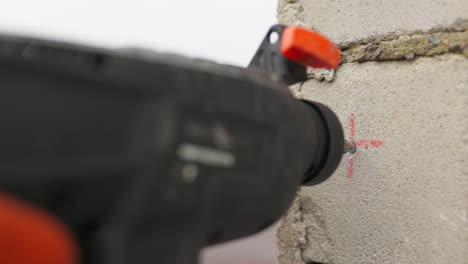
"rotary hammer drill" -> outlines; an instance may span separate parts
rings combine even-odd
[[[302,28],[277,25],[270,29],[247,69],[173,55],[125,50],[107,50],[50,41],[10,36],[0,36],[0,234],[0,262],[7,264],[47,263],[52,264],[150,264],[196,264],[200,248],[253,234],[275,223],[288,209],[299,186],[317,184],[327,179],[338,166],[345,146],[342,128],[337,117],[328,107],[316,102],[298,100],[289,95],[287,85],[307,80],[306,67],[335,68],[339,65],[339,48],[320,34]]]

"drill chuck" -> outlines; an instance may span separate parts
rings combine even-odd
[[[329,178],[336,169],[341,160],[343,154],[344,144],[345,144],[343,130],[338,118],[334,112],[325,105],[315,102],[307,102],[306,104],[314,110],[318,116],[318,122],[312,123],[319,134],[319,135],[315,140],[315,144],[320,150],[316,152],[317,154],[311,160],[309,167],[304,175],[303,185],[312,185],[320,183]]]

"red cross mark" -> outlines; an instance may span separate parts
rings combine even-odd
[[[350,123],[350,134],[349,138],[350,142],[355,142],[356,146],[356,148],[358,147],[362,147],[366,149],[367,150],[372,147],[376,148],[381,146],[384,145],[384,142],[380,140],[372,140],[362,139],[355,141],[356,120],[355,115],[354,113],[351,114]],[[353,157],[349,160],[348,167],[348,171],[347,175],[349,179],[352,177],[354,173],[354,157]]]

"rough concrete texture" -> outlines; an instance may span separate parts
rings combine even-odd
[[[411,60],[421,56],[432,56],[450,53],[462,54],[468,59],[468,22],[459,27],[459,31],[446,32],[442,31],[435,31],[424,33],[419,33],[390,37],[387,39],[375,39],[368,43],[350,45],[345,47],[341,47],[341,64],[351,62],[379,61],[398,60]],[[316,69],[308,68],[308,75],[309,79],[332,82],[335,76],[335,70],[323,69]]]
[[[280,0],[278,8],[279,23],[299,25],[321,31],[342,47],[342,66],[336,71],[309,69],[310,81],[291,87],[292,92],[298,97],[326,103],[337,113],[346,129],[347,138],[358,145],[358,152],[346,156],[333,176],[323,184],[302,189],[297,201],[283,221],[278,231],[281,264],[312,263],[358,264],[367,263],[443,263],[468,264],[468,8],[468,2],[464,0]],[[299,253],[303,259],[297,259]]]
[[[368,43],[351,45],[346,47],[341,47],[341,64],[349,62],[381,61],[394,60],[411,60],[417,57],[424,56],[434,56],[448,53],[461,54],[468,59],[468,22],[462,26],[460,31],[451,32],[437,31],[428,32],[423,34],[419,33],[414,34],[391,37],[385,40],[381,39],[375,39]],[[335,70],[323,69],[316,69],[308,68],[307,71],[309,79],[313,79],[330,82],[335,78]]]
[[[332,83],[312,80],[292,88],[297,96],[327,104],[337,113],[346,130],[346,137],[350,138],[354,132],[354,141],[358,143],[358,151],[354,155],[345,157],[335,174],[327,181],[317,186],[302,188],[300,195],[300,205],[294,206],[278,232],[280,250],[285,256],[292,252],[289,258],[280,258],[280,264],[302,263],[293,255],[300,250],[304,263],[325,263],[346,264],[385,263],[468,264],[468,61],[462,54],[446,54],[433,57],[420,57],[413,60],[357,63],[345,63],[338,70]],[[306,230],[305,245],[298,243],[304,227],[296,220],[301,218]]]
[[[360,62],[378,60],[382,61],[387,60],[398,60],[413,59],[419,56],[431,56],[449,53],[459,53],[468,58],[468,23],[464,31],[456,32],[437,32],[422,34],[403,35],[390,40],[380,40],[362,45],[357,45],[342,49],[342,55],[341,59],[342,63],[351,62]]]
[[[457,20],[465,18],[468,13],[468,4],[466,0],[353,0],[280,0],[278,11],[278,18],[280,23],[289,24],[297,24],[323,32],[333,40],[341,45],[358,42],[369,42],[368,39],[430,30],[435,28],[456,29],[456,25],[452,26]]]
[[[303,221],[301,212],[299,196],[297,196],[287,214],[282,220],[280,225],[277,231],[277,241],[278,249],[280,250],[278,258],[279,263],[284,263],[305,264],[302,258],[302,249],[307,246],[306,235],[306,230],[305,225]]]

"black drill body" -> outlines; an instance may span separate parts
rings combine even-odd
[[[343,132],[336,116],[322,104],[296,100],[289,93],[285,84],[271,80],[269,73],[171,55],[105,50],[45,41],[4,36],[0,38],[0,157],[0,188],[46,210],[64,221],[76,235],[82,250],[82,264],[168,263],[177,264],[195,263],[201,247],[253,234],[273,224],[289,207],[300,184],[317,183],[327,178],[339,163],[343,146]]]

